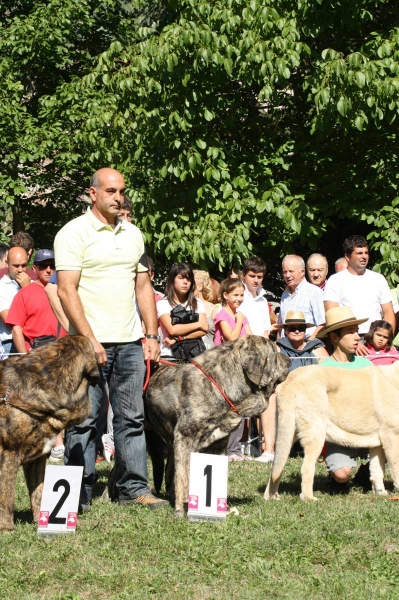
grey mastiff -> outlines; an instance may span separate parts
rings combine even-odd
[[[262,337],[250,335],[218,346],[198,356],[195,361],[215,380],[237,410],[237,414],[209,378],[193,364],[181,364],[177,366],[161,366],[151,379],[146,396],[146,415],[151,424],[167,444],[169,453],[166,475],[166,489],[168,494],[175,497],[175,516],[183,516],[183,506],[188,494],[188,476],[190,452],[225,453],[229,435],[240,423],[241,417],[257,416],[267,408],[269,398],[278,383],[284,380],[289,371],[289,359],[277,352],[275,345]]]

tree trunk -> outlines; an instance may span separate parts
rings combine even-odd
[[[20,231],[24,231],[24,223],[21,206],[21,199],[17,198],[15,198],[15,202],[12,206],[13,224],[13,234],[14,234]]]

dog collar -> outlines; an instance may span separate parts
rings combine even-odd
[[[21,407],[11,403],[9,400],[9,398],[11,391],[11,387],[7,386],[5,395],[4,396],[0,398],[0,404],[3,403],[8,406],[12,408],[16,409],[31,417],[36,419],[40,419],[43,416],[47,418],[49,416],[45,413],[41,413],[37,414],[32,413],[25,409]]]

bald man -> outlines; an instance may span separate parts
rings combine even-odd
[[[26,251],[21,247],[10,247],[6,260],[7,272],[0,280],[0,339],[6,353],[16,351],[12,344],[12,330],[10,326],[5,324],[12,301],[20,289],[27,286],[31,283],[31,279],[26,273],[28,261],[28,256]]]
[[[324,289],[328,272],[328,263],[326,258],[323,254],[315,253],[308,257],[306,266],[308,279],[310,283],[317,286],[322,290]]]
[[[148,357],[155,361],[159,360],[158,322],[142,234],[136,226],[118,217],[125,198],[125,182],[122,174],[112,168],[102,168],[91,177],[89,190],[91,205],[85,214],[67,223],[55,237],[55,250],[59,297],[70,322],[69,332],[87,336],[92,342],[102,377],[100,384],[89,389],[91,412],[85,422],[66,431],[65,463],[69,465],[82,465],[84,470],[79,509],[83,513],[89,510],[96,478],[95,469],[97,421],[101,408],[105,383],[109,385],[109,398],[113,410],[116,480],[119,504],[124,505],[133,504],[155,509],[168,504],[151,493],[148,483],[142,390],[145,370],[144,359]],[[143,336],[140,317],[136,309],[136,299],[146,331],[146,344],[141,344]]]
[[[337,273],[342,271],[348,268],[348,262],[346,258],[347,257],[341,257],[335,261],[335,272]]]

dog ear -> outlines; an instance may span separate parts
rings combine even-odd
[[[250,335],[242,338],[243,342],[240,350],[241,362],[243,369],[248,378],[256,385],[264,385],[269,382],[263,381],[265,374],[265,366],[270,354],[269,342],[260,336]]]

